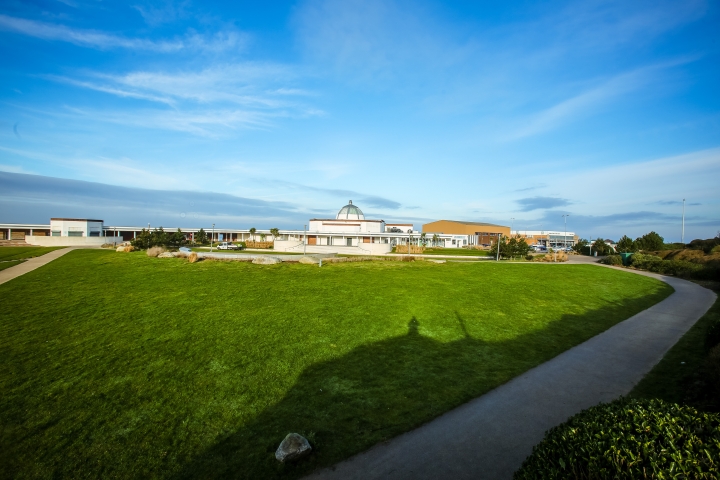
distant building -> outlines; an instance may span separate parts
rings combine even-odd
[[[452,235],[454,238],[451,246],[456,246],[491,245],[497,242],[499,236],[510,236],[510,227],[488,223],[446,220],[439,220],[422,225],[422,232],[429,236],[436,234]]]
[[[511,232],[513,236],[518,235],[526,239],[527,243],[531,245],[539,245],[552,248],[569,247],[574,246],[578,240],[578,236],[573,232],[543,231],[516,230]]]

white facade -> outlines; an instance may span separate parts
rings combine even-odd
[[[50,227],[50,236],[55,237],[101,237],[104,235],[103,228],[103,220],[62,218],[51,218]]]

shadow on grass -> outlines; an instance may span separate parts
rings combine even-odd
[[[566,315],[542,329],[502,342],[487,342],[472,338],[462,318],[456,313],[459,329],[464,336],[456,341],[444,343],[422,335],[419,321],[412,317],[405,335],[358,347],[342,357],[314,365],[306,369],[284,398],[252,420],[237,432],[219,440],[216,444],[184,465],[177,478],[297,478],[317,468],[328,466],[415,427],[502,384],[514,377],[595,335],[648,306],[646,297],[581,315]],[[275,460],[274,453],[281,440],[290,432],[300,433],[309,439],[314,449],[312,455],[297,464],[281,464]],[[662,300],[666,295],[659,292],[653,303]]]

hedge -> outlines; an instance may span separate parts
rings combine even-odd
[[[633,479],[644,478],[667,479],[717,479],[720,471],[720,414],[700,412],[694,408],[665,402],[659,399],[643,400],[620,399],[611,403],[598,405],[573,416],[566,422],[548,431],[543,441],[534,447],[532,453],[514,475],[514,480],[547,479]]]

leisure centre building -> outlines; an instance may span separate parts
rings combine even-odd
[[[423,225],[422,232],[414,230],[412,223],[387,223],[383,220],[366,219],[360,208],[349,201],[334,218],[311,218],[305,230],[280,230],[276,237],[268,230],[257,230],[254,234],[248,229],[202,228],[216,241],[256,241],[259,237],[273,239],[275,251],[305,253],[340,253],[374,255],[390,253],[395,245],[424,245],[448,248],[459,248],[494,244],[500,236],[511,235],[510,227],[486,223],[441,220]],[[0,240],[22,241],[32,245],[52,246],[97,245],[122,242],[131,240],[148,227],[108,226],[100,219],[52,218],[49,224],[0,224]],[[193,241],[201,228],[179,228],[189,241]],[[567,232],[566,239],[573,244],[576,238],[572,232]],[[177,231],[178,227],[166,228],[167,232]],[[542,243],[542,236],[538,231],[537,240]],[[546,236],[546,241],[550,242],[552,237]],[[537,238],[530,235],[524,235],[530,238]]]

